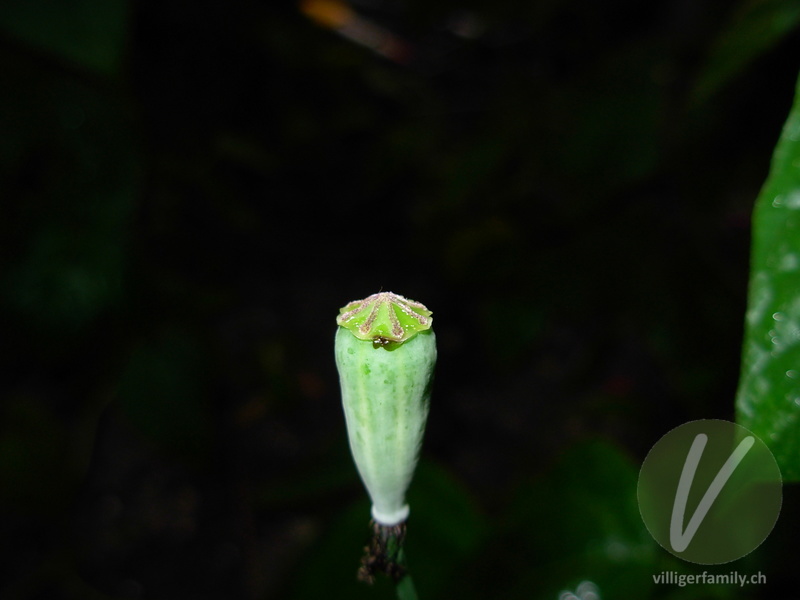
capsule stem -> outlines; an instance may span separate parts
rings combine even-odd
[[[358,573],[358,580],[370,584],[374,583],[376,574],[385,572],[396,584],[407,575],[405,560],[405,555],[403,547],[406,534],[406,522],[402,522],[396,525],[387,526],[371,520],[372,534],[369,544],[364,549],[364,553]]]

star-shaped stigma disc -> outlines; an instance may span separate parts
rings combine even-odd
[[[432,322],[431,312],[422,304],[391,292],[380,292],[364,299],[351,302],[341,309],[336,323],[349,330],[359,339],[372,341],[380,345],[385,345],[391,342],[400,343],[404,342],[420,332],[431,328]]]

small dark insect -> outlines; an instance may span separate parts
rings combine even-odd
[[[378,336],[373,339],[373,346],[376,347],[380,346],[382,347],[388,345],[392,341],[387,338],[380,336]]]

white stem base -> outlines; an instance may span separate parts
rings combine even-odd
[[[371,511],[372,517],[376,523],[386,526],[394,526],[406,521],[409,515],[410,509],[408,503],[401,508],[397,510],[389,512],[380,512],[373,504]]]

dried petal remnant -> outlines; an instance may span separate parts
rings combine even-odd
[[[364,340],[381,340],[381,343],[392,342],[402,343],[422,331],[429,329],[432,324],[431,312],[422,304],[390,292],[381,292],[360,300],[351,302],[341,309],[337,320],[337,324],[348,329],[358,338]]]

